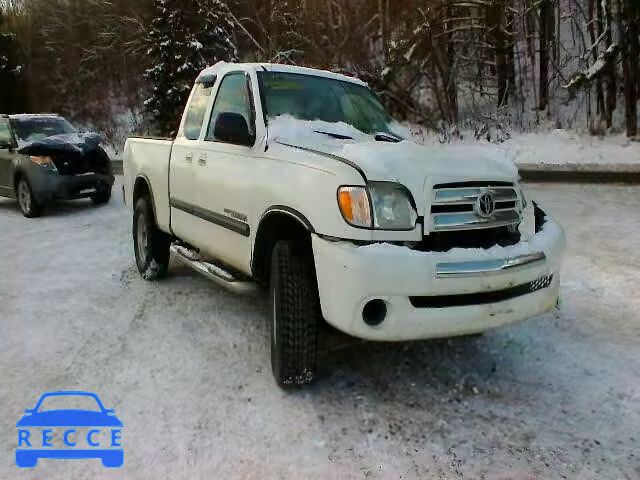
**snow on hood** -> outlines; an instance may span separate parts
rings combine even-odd
[[[516,166],[497,150],[493,151],[486,148],[470,145],[419,145],[409,140],[393,143],[375,140],[374,136],[366,134],[346,123],[331,123],[318,120],[310,121],[299,120],[287,115],[269,119],[269,136],[273,141],[314,150],[320,153],[335,155],[357,164],[364,172],[368,180],[377,181],[391,181],[403,184],[411,191],[415,198],[420,198],[423,194],[425,182],[429,177],[435,177],[440,181],[491,180],[516,181],[518,173]],[[349,138],[341,139],[317,132],[326,132]]]
[[[59,153],[68,153],[85,154],[93,150],[97,149],[102,139],[100,135],[92,132],[86,133],[74,133],[54,135],[28,143],[19,149],[18,153],[37,156],[48,155]]]

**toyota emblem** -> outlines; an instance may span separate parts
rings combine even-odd
[[[476,211],[478,215],[482,217],[487,218],[492,216],[495,210],[495,198],[491,192],[485,191],[480,194],[477,198],[476,205]]]

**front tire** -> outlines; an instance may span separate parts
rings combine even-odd
[[[100,205],[105,204],[109,202],[111,197],[111,188],[103,190],[99,190],[90,197],[93,204],[96,205]]]
[[[150,198],[146,196],[138,199],[135,204],[133,220],[133,232],[134,249],[137,267],[142,277],[146,280],[152,281],[162,278],[166,275],[168,268],[170,256],[170,237],[166,234],[157,228]]]
[[[271,309],[270,334],[271,342],[271,361],[274,378],[281,388],[312,383],[317,378],[317,358],[318,328],[321,316],[318,290],[312,255],[302,247],[290,241],[279,241],[272,252],[270,285]]]
[[[25,177],[20,177],[16,184],[16,192],[19,206],[25,218],[32,218],[40,216],[42,212],[42,208],[40,204],[38,204],[34,196],[30,185]]]

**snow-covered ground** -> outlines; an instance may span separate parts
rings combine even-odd
[[[583,134],[568,130],[552,130],[547,132],[529,133],[513,133],[502,143],[489,142],[484,138],[476,140],[472,131],[462,131],[462,139],[454,138],[451,143],[474,144],[489,151],[499,152],[515,163],[520,168],[533,166],[555,168],[592,169],[610,171],[640,171],[640,141],[632,141],[623,134],[605,136],[601,137]],[[426,133],[420,128],[410,127],[414,140],[424,144],[438,144],[442,140],[441,136]],[[492,130],[493,139],[497,135],[505,135]]]
[[[153,284],[141,280],[134,266],[130,233],[132,221],[118,194],[108,206],[97,208],[84,201],[64,203],[40,219],[24,220],[13,201],[0,199],[0,230],[3,248],[0,262],[0,478],[50,479],[87,478],[167,479],[256,478],[422,479],[427,478],[549,479],[634,479],[640,477],[640,318],[640,272],[636,245],[640,234],[640,199],[634,186],[528,185],[529,196],[537,199],[565,226],[569,244],[563,272],[561,311],[489,333],[481,338],[393,344],[362,343],[328,333],[322,380],[312,388],[285,394],[274,385],[269,368],[265,299],[251,300],[225,292],[187,269],[174,265],[167,280]],[[14,463],[18,420],[44,392],[63,389],[95,391],[124,423],[122,438],[126,461],[120,470],[105,470],[98,460],[41,460],[36,468],[19,470]]]

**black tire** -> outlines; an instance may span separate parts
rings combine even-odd
[[[96,205],[100,205],[105,204],[109,202],[111,197],[111,188],[107,188],[109,189],[99,190],[90,197],[93,204]]]
[[[278,241],[272,251],[270,286],[271,308],[270,330],[272,371],[277,384],[282,388],[312,383],[317,378],[317,358],[318,328],[321,318],[319,297],[312,254],[307,250],[289,241]]]
[[[25,218],[32,218],[40,216],[42,212],[42,206],[36,200],[34,196],[30,185],[28,181],[25,177],[21,176],[16,180],[16,196],[20,208]]]
[[[169,236],[157,228],[153,211],[149,197],[145,196],[138,199],[135,205],[133,219],[133,226],[132,230],[135,256],[137,267],[142,277],[146,280],[152,281],[162,278],[166,275],[169,264],[170,253],[169,249],[171,240]]]

